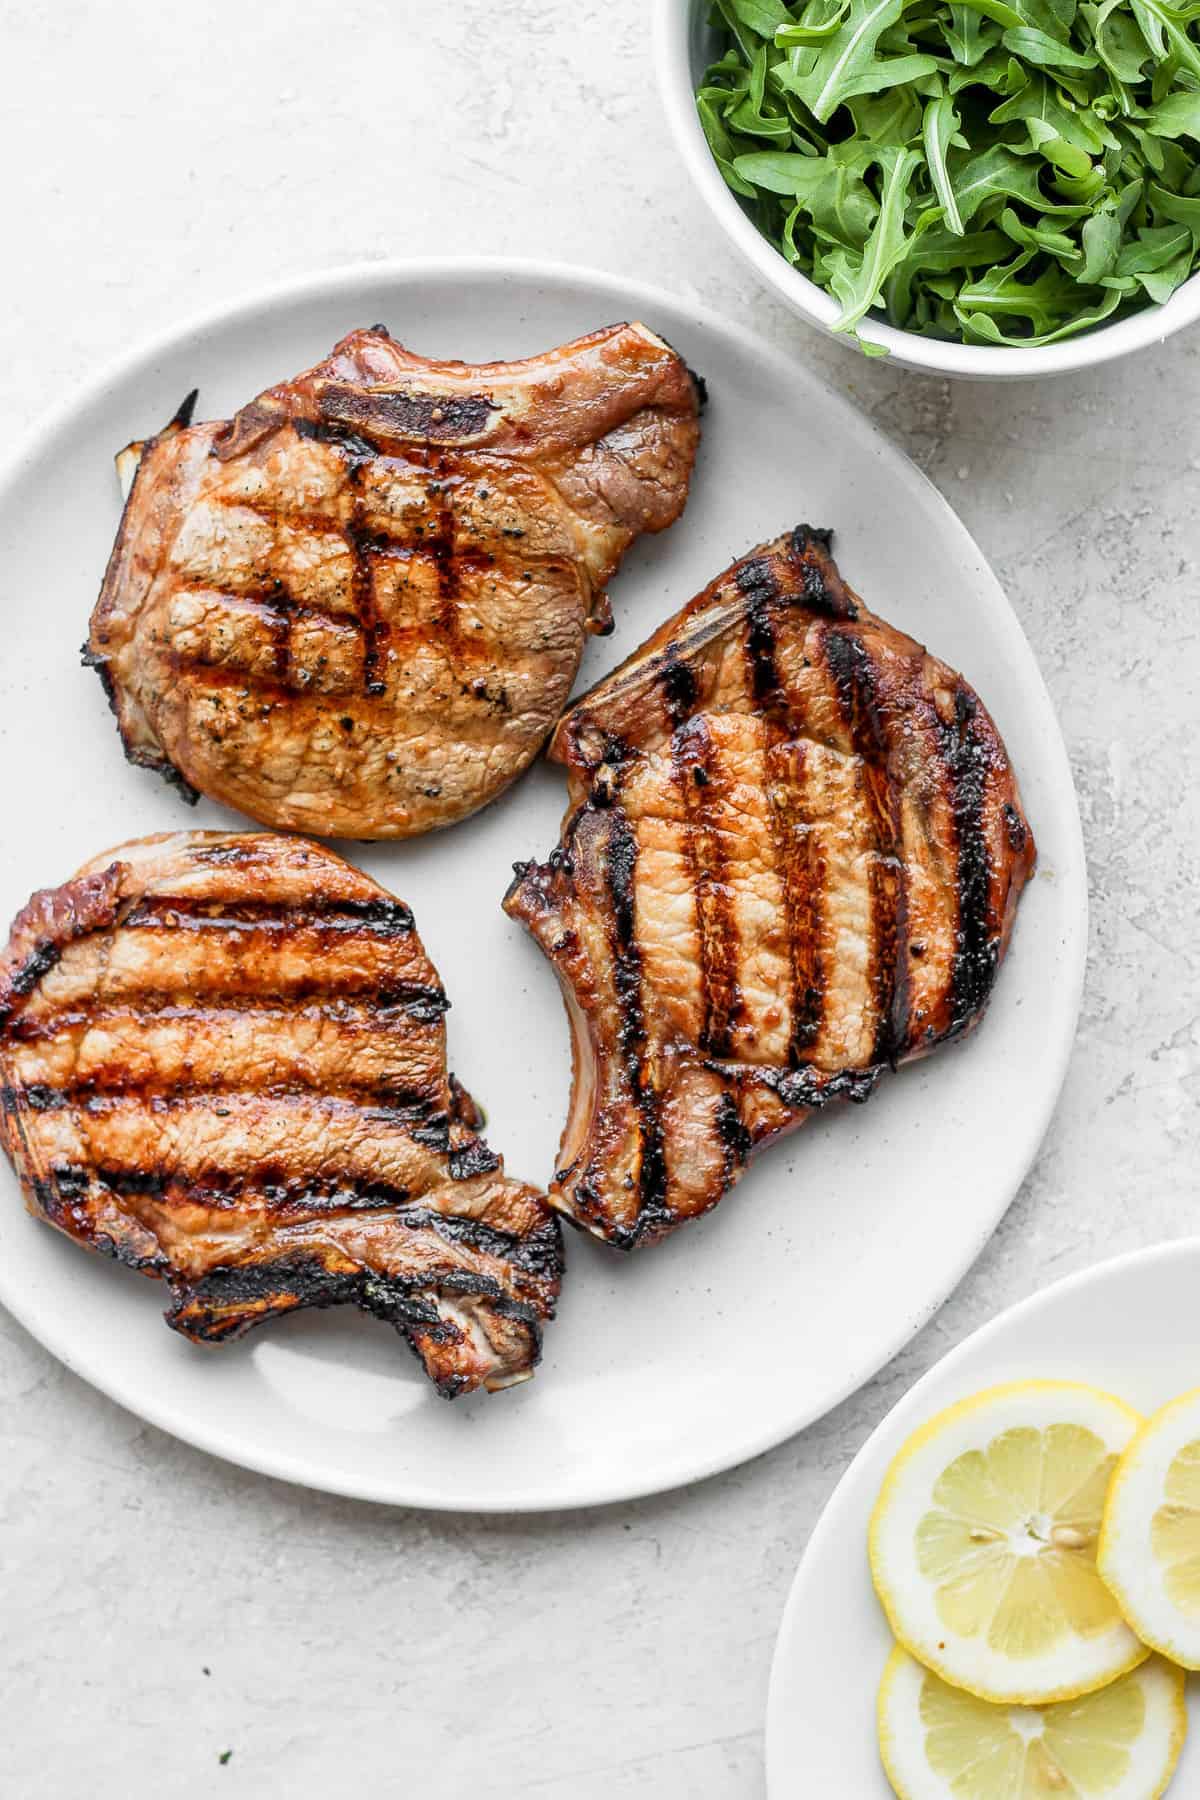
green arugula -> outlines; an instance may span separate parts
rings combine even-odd
[[[710,18],[721,49],[697,90],[697,108],[714,160],[765,236],[797,267],[841,301],[838,329],[851,332],[869,313],[913,332],[976,343],[1026,345],[1054,342],[1150,304],[1160,304],[1200,267],[1200,0],[714,0]]]

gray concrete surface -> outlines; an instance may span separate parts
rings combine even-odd
[[[939,483],[993,561],[1033,642],[1062,718],[1081,794],[1092,876],[1092,949],[1078,1047],[1057,1116],[1035,1168],[989,1249],[935,1322],[883,1375],[817,1427],[755,1464],[686,1492],[597,1514],[498,1524],[388,1512],[273,1485],[182,1447],[95,1395],[0,1314],[0,1476],[4,1725],[0,1732],[0,1793],[10,1798],[369,1794],[552,1800],[740,1800],[762,1793],[761,1723],[772,1644],[791,1571],[822,1504],[869,1430],[919,1373],[976,1325],[1056,1276],[1118,1250],[1194,1231],[1200,1059],[1196,566],[1200,551],[1200,333],[1092,375],[995,388],[928,381],[825,345],[759,294],[690,193],[657,110],[644,0],[342,0],[103,4],[1,5],[0,218],[6,275],[0,333],[0,455],[102,360],[197,309],[285,274],[357,259],[449,251],[547,254],[652,279],[747,320],[851,394]]]

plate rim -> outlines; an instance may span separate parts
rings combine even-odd
[[[899,1416],[919,1413],[925,1392],[1001,1331],[1066,1296],[1136,1266],[1200,1255],[1200,1234],[1191,1234],[1128,1250],[1078,1269],[1027,1295],[996,1313],[941,1356],[897,1399],[857,1451],[822,1507],[794,1570],[778,1628],[769,1677],[764,1728],[764,1762],[768,1800],[784,1792],[784,1773],[781,1769],[785,1644],[792,1634],[802,1605],[802,1585],[805,1572],[820,1560],[826,1536],[833,1532],[841,1498],[870,1460],[878,1443],[895,1425]]]
[[[754,330],[682,292],[587,265],[525,256],[449,255],[362,260],[281,278],[197,311],[118,353],[36,419],[0,464],[0,504],[7,490],[77,417],[101,403],[113,388],[194,338],[306,300],[350,297],[359,285],[393,282],[400,288],[446,279],[530,282],[545,288],[591,287],[599,296],[653,314],[655,307],[688,314],[702,330],[738,344],[783,377],[811,384],[938,517],[941,527],[991,590],[994,623],[1028,678],[1025,694],[1044,724],[1047,762],[1058,761],[1057,786],[1070,795],[1071,874],[1077,888],[1060,989],[1065,995],[1060,1043],[1038,1107],[1026,1113],[1016,1174],[935,1289],[884,1341],[852,1365],[818,1402],[777,1417],[712,1453],[685,1457],[644,1477],[589,1477],[570,1495],[531,1488],[518,1499],[493,1502],[486,1493],[460,1491],[449,1481],[436,1493],[328,1472],[315,1461],[240,1440],[236,1433],[195,1424],[138,1392],[132,1382],[79,1364],[50,1321],[0,1290],[0,1305],[63,1366],[126,1410],[193,1447],[257,1474],[349,1498],[434,1512],[518,1516],[605,1506],[665,1493],[743,1466],[793,1437],[834,1409],[887,1365],[944,1304],[988,1243],[1033,1164],[1058,1102],[1077,1034],[1086,965],[1090,899],[1078,793],[1059,719],[1032,647],[991,565],[941,490],[884,431],[841,390]]]

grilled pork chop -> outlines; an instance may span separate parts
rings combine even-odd
[[[168,1323],[192,1339],[218,1343],[295,1308],[352,1302],[392,1324],[406,1337],[445,1396],[528,1378],[539,1356],[542,1323],[552,1316],[562,1267],[559,1225],[534,1189],[503,1177],[500,1162],[475,1131],[479,1115],[445,1068],[444,993],[405,906],[329,851],[295,838],[198,832],[136,840],[92,861],[62,887],[37,893],[18,917],[0,964],[0,1139],[19,1172],[30,1209],[71,1237],[169,1285]]]
[[[561,720],[549,753],[568,767],[570,806],[559,847],[545,864],[519,864],[504,906],[526,925],[559,972],[573,1029],[574,1087],[550,1204],[593,1233],[627,1249],[654,1240],[716,1204],[760,1148],[833,1099],[866,1100],[882,1072],[968,1030],[986,1005],[1036,853],[1004,747],[983,705],[961,677],[869,611],[842,580],[829,554],[829,534],[803,527],[736,562]]]
[[[668,527],[683,509],[699,433],[697,384],[680,358],[644,325],[617,325],[526,361],[475,366],[415,357],[379,327],[345,337],[323,364],[261,395],[229,421],[190,426],[188,404],[162,434],[117,459],[137,471],[91,625],[85,659],[102,673],[129,758],[273,826],[355,838],[404,838],[463,818],[493,798],[530,763],[559,714],[578,669],[586,634],[612,623],[604,588],[634,537]]]

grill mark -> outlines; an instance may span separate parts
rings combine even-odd
[[[872,1061],[895,1063],[907,1043],[909,1027],[908,914],[899,783],[890,757],[886,729],[877,705],[874,665],[861,637],[848,631],[829,629],[823,633],[822,653],[833,680],[840,710],[861,763],[865,795],[873,828],[874,848],[869,871],[870,911],[873,938],[869,977],[877,1011]]]
[[[376,610],[371,545],[374,537],[365,525],[362,495],[355,491],[352,500],[351,518],[344,535],[352,563],[350,587],[352,608],[363,638],[363,689],[367,696],[377,697],[386,693],[386,683],[380,676],[381,661],[385,657],[388,628]]]
[[[252,699],[257,707],[268,708],[273,705],[293,706],[304,690],[282,679],[274,670],[269,674],[236,668],[222,662],[213,661],[201,651],[183,650],[173,643],[162,649],[163,660],[178,677],[186,679],[188,671],[199,671],[202,677],[201,685],[208,688],[234,692],[244,699]],[[167,780],[184,779],[164,768],[163,772]]]
[[[415,545],[392,539],[372,529],[350,526],[342,534],[351,562],[350,592],[353,611],[339,611],[295,598],[280,579],[224,587],[204,579],[180,577],[177,591],[195,593],[261,614],[272,643],[271,673],[235,667],[201,648],[167,651],[174,667],[203,669],[216,685],[252,689],[289,702],[308,693],[311,672],[294,668],[294,634],[297,627],[309,623],[356,636],[363,645],[363,692],[375,698],[387,692],[381,673],[390,646],[425,645],[441,637],[454,657],[494,662],[496,652],[486,640],[477,642],[460,634],[457,609],[462,573],[491,571],[497,564],[491,552],[457,546],[453,513],[443,508],[438,531]],[[372,563],[381,558],[431,563],[442,604],[437,619],[407,624],[385,620],[376,603]]]
[[[749,568],[765,570],[769,579],[755,575],[739,583],[750,596],[744,645],[751,688],[764,726],[764,795],[767,805],[774,865],[782,887],[790,973],[790,1013],[789,1064],[796,1067],[819,1035],[824,1017],[825,982],[820,943],[820,925],[824,888],[817,841],[807,830],[798,831],[788,780],[777,780],[777,765],[786,746],[794,763],[793,782],[797,791],[803,779],[807,754],[807,744],[793,738],[788,701],[779,676],[776,658],[776,634],[770,606],[779,592],[769,565],[761,560]]]
[[[120,1049],[111,1059],[100,1058],[87,1076],[74,1073],[61,1083],[23,1082],[15,1074],[11,1083],[0,1087],[0,1101],[14,1108],[23,1102],[33,1113],[69,1109],[97,1111],[88,1104],[94,1100],[139,1098],[156,1105],[163,1100],[197,1101],[207,1096],[217,1105],[231,1096],[270,1099],[309,1096],[373,1105],[422,1125],[440,1119],[440,1139],[448,1149],[449,1114],[437,1105],[442,1087],[435,1075],[417,1084],[380,1075],[358,1076],[352,1067],[335,1074],[318,1067],[311,1076],[285,1056],[278,1059],[276,1076],[248,1085],[238,1068],[215,1069],[207,1079],[195,1080],[189,1059],[181,1059],[187,1074],[174,1074],[154,1068],[144,1074],[134,1074]],[[100,1023],[93,1015],[78,1020],[85,1033]],[[145,1026],[149,1018],[129,1014],[127,1023]],[[40,1041],[26,1037],[24,1043]]]
[[[223,1012],[254,1013],[266,1020],[287,1019],[314,1007],[318,1016],[340,1021],[338,1006],[342,1000],[361,1000],[369,1007],[371,1024],[364,1022],[363,1029],[388,1028],[397,1020],[424,1026],[438,1025],[451,1004],[440,988],[414,983],[384,989],[363,985],[331,989],[327,973],[295,985],[290,1008],[275,995],[269,1001],[253,991],[232,990],[211,995],[199,1003],[190,995],[163,989],[142,989],[117,1006],[84,1000],[37,1017],[26,1016],[8,1023],[7,1034],[14,1043],[32,1043],[50,1039],[66,1029],[126,1020],[136,1027],[162,1015],[173,1018],[219,1015]]]
[[[212,659],[200,650],[182,650],[173,644],[163,650],[164,660],[182,677],[189,671],[200,671],[200,686],[234,693],[254,703],[255,707],[279,704],[293,708],[300,702],[309,701],[321,708],[339,704],[346,710],[354,706],[353,681],[326,689],[313,687],[311,670],[289,668],[283,678],[274,668],[269,672],[235,667]],[[420,621],[410,625],[380,625],[379,643],[386,634],[388,645],[399,654],[405,646],[428,646],[445,636],[438,624]],[[457,635],[452,647],[459,661],[482,663],[493,669],[497,652],[484,634]],[[192,804],[198,797],[179,776],[155,762],[153,766],[171,780],[187,789],[185,796]],[[341,614],[339,622],[360,637],[363,633],[363,620]],[[514,673],[519,673],[534,662],[536,653],[514,660]],[[367,646],[364,638],[364,670],[367,666]]]
[[[260,1088],[231,1086],[227,1091],[175,1082],[157,1094],[151,1085],[134,1081],[125,1089],[101,1091],[79,1101],[62,1089],[63,1107],[98,1120],[120,1114],[135,1116],[135,1102],[145,1101],[144,1111],[147,1121],[177,1116],[181,1118],[215,1112],[221,1117],[233,1117],[236,1108],[228,1103],[238,1102],[253,1110],[261,1101],[284,1100],[314,1101],[332,1116],[341,1118],[351,1114],[381,1125],[404,1127],[409,1137],[423,1148],[439,1151],[448,1148],[448,1114],[434,1112],[426,1099],[420,1098],[415,1106],[369,1102],[365,1096],[353,1093],[343,1095],[324,1083],[315,1088],[298,1082]],[[52,1106],[41,1110],[59,1110]]]
[[[949,1037],[959,1034],[987,1004],[998,966],[998,941],[991,929],[991,867],[982,815],[990,760],[990,750],[976,729],[977,701],[960,685],[955,690],[955,724],[947,726],[938,718],[938,733],[950,780],[952,816],[957,840],[956,894],[958,907],[958,924],[951,980]]]
[[[717,1057],[731,1055],[732,1032],[745,1010],[738,980],[738,936],[731,891],[726,879],[727,861],[720,835],[711,822],[712,783],[722,774],[706,720],[699,714],[674,733],[671,744],[672,772],[686,813],[685,844],[691,870],[700,943],[700,981],[705,1018],[698,1039],[701,1050]]]
[[[272,501],[234,495],[226,496],[214,495],[209,503],[234,511],[248,511],[272,526],[288,525],[321,537],[337,538],[348,548],[346,527],[336,514],[282,506]],[[377,519],[369,519],[365,498],[361,531],[362,543],[372,556],[404,560],[433,559],[429,541],[438,535],[415,526],[415,536],[396,535]],[[531,563],[544,564],[552,574],[574,574],[573,565],[563,562],[560,552],[523,545],[518,549],[510,544],[505,553],[508,569],[526,569]],[[460,568],[480,571],[497,566],[497,553],[481,544],[463,545],[456,543],[455,555]],[[206,591],[240,593],[237,589],[224,590],[199,578],[180,575],[177,584]],[[499,535],[505,540],[524,537],[525,533],[502,530]],[[349,614],[328,614],[331,618],[353,624]],[[443,471],[439,486],[445,489],[451,484]],[[258,586],[271,587],[270,583],[256,584],[252,577],[249,584],[251,592]]]
[[[755,558],[744,563],[735,571],[736,586],[747,600],[745,645],[752,694],[756,701],[780,704],[779,680],[775,657],[775,635],[770,608],[779,598],[779,588],[772,562],[766,558]]]
[[[461,583],[460,557],[457,548],[457,521],[452,502],[447,497],[458,483],[458,477],[448,478],[444,465],[439,465],[436,473],[438,478],[430,481],[426,496],[433,502],[434,528],[424,537],[425,549],[433,561],[439,604],[435,628],[444,641],[452,666],[456,664],[461,647],[458,612]]]
[[[789,1066],[798,1066],[819,1037],[824,1023],[826,979],[821,943],[821,925],[825,892],[824,868],[819,839],[791,804],[791,785],[787,779],[777,780],[775,764],[784,754],[792,761],[794,786],[798,791],[804,778],[809,751],[804,741],[787,742],[783,729],[768,721],[765,760],[765,789],[783,891],[791,977],[791,1030],[788,1051]]]
[[[652,1075],[646,1064],[647,1039],[641,991],[641,954],[636,935],[635,878],[638,850],[636,834],[619,800],[615,796],[609,812],[604,855],[604,871],[610,904],[608,921],[613,962],[614,984],[619,1017],[618,1044],[624,1067],[628,1069],[640,1126],[640,1156],[638,1176],[639,1210],[631,1240],[666,1218],[665,1199],[668,1184],[661,1119]]]
[[[412,933],[414,922],[411,909],[401,901],[383,897],[369,900],[318,898],[293,906],[270,900],[241,900],[230,903],[191,896],[154,895],[141,897],[119,921],[125,928],[172,929],[241,929],[247,927],[289,933],[298,929],[329,930],[345,936],[366,933],[387,939],[404,938]]]
[[[361,634],[361,620],[353,614],[314,604],[291,593],[282,578],[259,579],[249,578],[241,585],[221,585],[200,577],[180,575],[175,581],[175,591],[195,594],[266,613],[268,627],[274,631],[280,618],[285,618],[290,633],[293,624],[315,623],[347,632]]]
[[[679,660],[675,647],[671,644],[664,654],[664,660],[658,676],[669,724],[673,729],[685,722],[695,706],[698,694],[698,686],[694,672],[689,665]]]
[[[752,1150],[752,1139],[742,1120],[736,1100],[730,1092],[723,1092],[719,1098],[714,1119],[716,1132],[724,1153],[724,1175],[726,1189],[733,1183],[748,1161]]]

